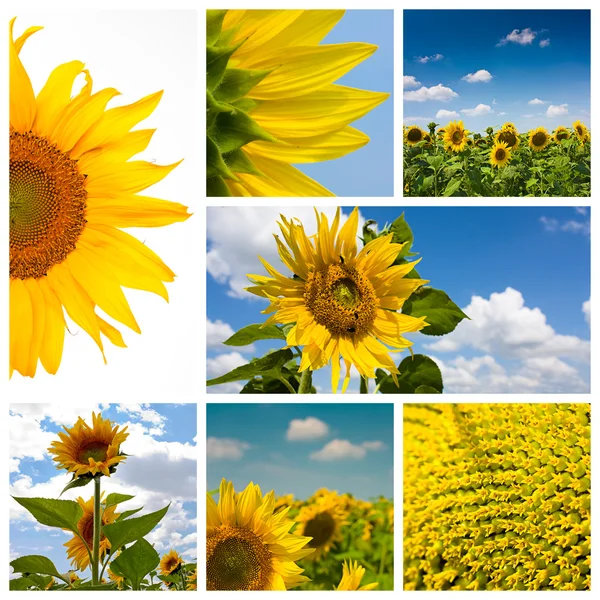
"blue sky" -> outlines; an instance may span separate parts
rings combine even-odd
[[[91,424],[91,412],[101,410],[102,416],[121,426],[127,425],[130,435],[121,448],[129,457],[110,478],[102,477],[102,488],[107,494],[113,492],[133,494],[135,498],[119,506],[119,511],[144,506],[142,514],[155,511],[172,502],[166,517],[147,537],[161,555],[173,547],[189,562],[195,562],[197,553],[196,470],[197,460],[196,433],[196,404],[141,404],[89,406],[85,407],[45,404],[12,404],[10,410],[10,495],[17,496],[57,498],[71,476],[56,469],[47,449],[63,426],[71,427],[79,415]],[[61,573],[70,569],[63,544],[71,538],[71,534],[52,528],[40,527],[25,510],[10,499],[10,547],[11,559],[28,554],[42,554],[51,559]],[[65,492],[60,498],[74,500],[80,495],[86,500],[93,495],[93,485]]]
[[[453,333],[442,338],[413,334],[414,352],[425,352],[439,360],[448,392],[583,392],[589,389],[589,323],[590,267],[589,209],[566,207],[409,207],[403,211],[415,235],[414,249],[422,259],[418,272],[434,287],[444,290],[471,317],[471,321],[463,321]],[[278,230],[275,222],[278,211],[288,216],[302,215],[309,229],[314,221],[311,209],[209,208],[207,275],[208,347],[208,377],[218,376],[281,344],[274,341],[259,342],[251,349],[227,347],[220,343],[239,328],[249,324],[263,322],[265,303],[244,291],[246,273],[265,273],[255,255],[260,255],[284,272],[269,234]],[[380,226],[395,219],[403,210],[394,207],[376,208],[361,207],[361,219],[376,219]],[[314,379],[324,393],[330,390],[330,371],[328,367],[316,372]],[[211,392],[235,392],[240,388],[237,384],[207,388]],[[359,387],[355,378],[350,385],[352,390]]]
[[[393,196],[393,95],[386,101],[351,125],[367,134],[372,141],[357,151],[338,159],[320,163],[297,165],[299,169],[332,191],[338,196]],[[376,52],[336,82],[337,84],[380,92],[393,93],[393,10],[349,10],[322,43],[333,44],[352,42],[370,43],[379,46]]]
[[[414,77],[407,88],[405,79],[404,123],[424,126],[432,119],[443,125],[457,116],[435,116],[439,110],[457,112],[469,130],[483,132],[488,125],[498,126],[507,121],[513,121],[519,130],[526,131],[542,125],[551,130],[560,125],[569,125],[578,118],[590,126],[590,10],[406,10],[404,14],[404,76]],[[486,70],[491,79],[483,72],[476,78],[488,81],[470,82],[462,78]],[[431,88],[440,84],[457,95],[441,89],[426,93],[421,87]],[[413,99],[431,94],[436,98],[420,102]],[[461,112],[479,107],[480,116]]]
[[[245,488],[250,480],[261,486],[263,494],[273,489],[279,495],[292,494],[299,499],[306,499],[322,486],[366,500],[381,495],[391,498],[393,494],[393,404],[224,404],[207,404],[207,490],[217,489],[222,478],[233,481],[236,490]]]

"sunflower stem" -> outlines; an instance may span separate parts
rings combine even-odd
[[[295,390],[289,382],[284,376],[283,376],[279,378],[279,380],[288,390],[291,394],[296,394]]]
[[[369,392],[369,380],[365,377],[361,376],[360,381],[360,393],[363,394],[368,394]]]
[[[99,585],[99,569],[100,547],[101,525],[102,520],[101,509],[101,499],[100,476],[97,475],[94,479],[94,489],[93,540],[92,565],[92,583],[94,586]]]
[[[297,394],[306,394],[311,393],[312,383],[312,371],[309,369],[305,369],[307,370],[302,371],[298,390]]]

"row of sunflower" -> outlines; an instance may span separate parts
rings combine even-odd
[[[103,479],[111,477],[127,458],[121,447],[128,437],[127,427],[121,428],[99,414],[92,413],[92,426],[80,417],[72,428],[65,428],[47,451],[52,455],[58,470],[69,472],[73,476],[61,493],[73,488],[83,487],[93,482],[95,491],[91,498],[78,497],[77,501],[45,498],[13,497],[16,501],[30,513],[40,525],[69,532],[73,535],[64,545],[73,570],[62,574],[50,559],[41,555],[20,556],[10,563],[14,573],[21,575],[10,580],[10,590],[161,590],[196,590],[196,564],[186,564],[174,549],[161,556],[145,538],[160,522],[168,512],[168,505],[157,511],[134,517],[143,507],[119,511],[119,505],[134,499],[133,495],[103,492],[101,486]]]
[[[393,590],[393,538],[394,508],[391,500],[381,497],[373,501],[364,501],[326,489],[320,489],[305,501],[297,500],[291,495],[276,497],[273,490],[264,496],[259,486],[250,482],[243,492],[236,493],[232,483],[223,479],[218,491],[218,504],[213,498],[213,493],[207,493],[207,590],[240,591],[263,590],[352,590]]]
[[[316,212],[317,235],[307,236],[304,224],[297,219],[282,216],[279,225],[284,242],[274,234],[281,262],[278,269],[261,259],[268,275],[250,274],[248,292],[268,300],[271,304],[262,312],[270,315],[265,322],[245,326],[223,343],[230,346],[245,346],[261,340],[271,340],[284,346],[208,382],[208,386],[240,381],[247,381],[240,393],[317,393],[311,381],[313,372],[330,364],[332,390],[336,394],[340,382],[342,362],[345,368],[341,389],[345,392],[350,381],[351,368],[359,372],[361,393],[443,393],[442,373],[436,363],[424,354],[412,354],[412,341],[404,335],[420,331],[424,335],[442,336],[452,332],[466,316],[444,291],[428,286],[429,280],[422,279],[416,268],[421,259],[412,260],[414,235],[403,214],[377,232],[375,220],[367,221],[362,230],[362,250],[357,245],[359,211],[356,207],[343,224],[339,207],[331,224],[325,213]],[[397,365],[389,354],[409,349],[411,354]]]
[[[571,129],[559,125],[552,134],[544,127],[538,127],[525,134],[520,133],[513,123],[507,122],[498,129],[487,127],[485,136],[477,133],[470,136],[462,121],[452,122],[440,129],[434,121],[428,125],[429,133],[415,125],[404,127],[404,193],[409,196],[590,196],[591,133],[584,123],[576,120]]]

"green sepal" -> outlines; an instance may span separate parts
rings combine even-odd
[[[260,105],[261,103],[260,101],[250,98],[242,98],[231,103],[230,106],[238,109],[246,113],[250,113],[250,111]]]
[[[273,71],[269,70],[253,70],[245,69],[227,68],[218,87],[214,91],[214,95],[217,100],[224,102],[232,102],[244,97],[249,92],[269,74]]]
[[[219,176],[227,179],[231,179],[237,181],[238,179],[228,167],[223,158],[216,143],[212,140],[210,136],[206,136],[207,179]]]
[[[212,127],[209,133],[220,149],[221,153],[226,154],[238,149],[251,142],[259,140],[274,142],[277,140],[263,129],[248,115],[238,110],[229,113],[222,113],[218,114]]]
[[[263,176],[263,173],[258,170],[243,151],[242,149],[238,149],[224,156],[224,161],[232,172],[237,173],[245,173],[259,176]]]
[[[207,46],[206,53],[207,85],[207,90],[213,92],[220,83],[226,70],[230,57],[241,45],[241,43],[231,46],[216,45],[214,46]]]
[[[207,197],[229,197],[232,195],[227,186],[221,177],[215,177],[207,179],[207,188],[206,193]]]
[[[224,17],[228,11],[226,10],[206,10],[206,23],[207,27],[206,32],[206,43],[211,46],[215,44],[221,34]]]

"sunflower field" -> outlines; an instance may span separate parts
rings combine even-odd
[[[243,492],[236,493],[231,482],[223,480],[219,489],[207,493],[207,590],[393,590],[394,522],[394,501],[381,497],[366,502],[322,487],[306,500],[296,500],[293,495],[276,496],[274,490],[263,496],[259,486],[251,482]]]
[[[271,340],[284,348],[272,350],[221,376],[207,381],[208,386],[240,381],[247,381],[240,393],[317,393],[312,381],[312,372],[331,365],[331,388],[335,394],[342,378],[341,392],[347,391],[352,367],[360,373],[360,393],[443,393],[442,373],[434,360],[423,354],[412,354],[412,343],[404,334],[417,332],[438,337],[451,333],[463,319],[468,318],[443,290],[428,286],[429,281],[421,277],[421,261],[412,250],[414,235],[403,214],[379,231],[374,228],[376,221],[366,220],[362,232],[362,250],[357,242],[359,211],[356,207],[342,225],[339,207],[331,224],[326,215],[316,211],[318,235],[308,237],[300,220],[283,216],[279,225],[282,238],[274,235],[282,264],[275,267],[260,259],[267,274],[248,274],[248,293],[267,299],[270,304],[263,312],[268,317],[264,322],[246,325],[223,343],[229,346],[246,346],[260,340]],[[392,356],[403,350],[411,351],[409,355],[397,363]]]
[[[441,127],[435,122],[429,123],[427,132],[416,125],[404,126],[404,196],[467,197],[475,196],[494,197],[508,196],[515,197],[589,197],[591,188],[591,135],[585,124],[576,120],[570,128],[559,126],[551,133],[542,126],[521,134],[512,123],[506,123],[499,128],[487,127],[485,136],[465,130],[462,120]]]
[[[93,496],[79,497],[77,501],[46,498],[12,497],[15,501],[27,510],[40,525],[71,533],[72,537],[64,544],[72,569],[66,573],[61,573],[50,559],[42,555],[21,556],[9,562],[13,572],[21,576],[10,579],[10,590],[83,590],[137,590],[196,590],[196,564],[187,563],[173,550],[161,556],[145,538],[160,522],[168,512],[169,504],[158,511],[134,517],[143,507],[126,510],[119,509],[119,505],[133,499],[133,495],[117,493],[104,494],[101,489],[101,482],[123,467],[128,455],[122,451],[121,445],[128,438],[127,427],[120,428],[98,414],[92,413],[92,427],[80,417],[74,426],[58,434],[59,439],[53,442],[48,450],[56,464],[56,468],[72,474],[72,479],[62,491],[86,486],[93,482]]]

